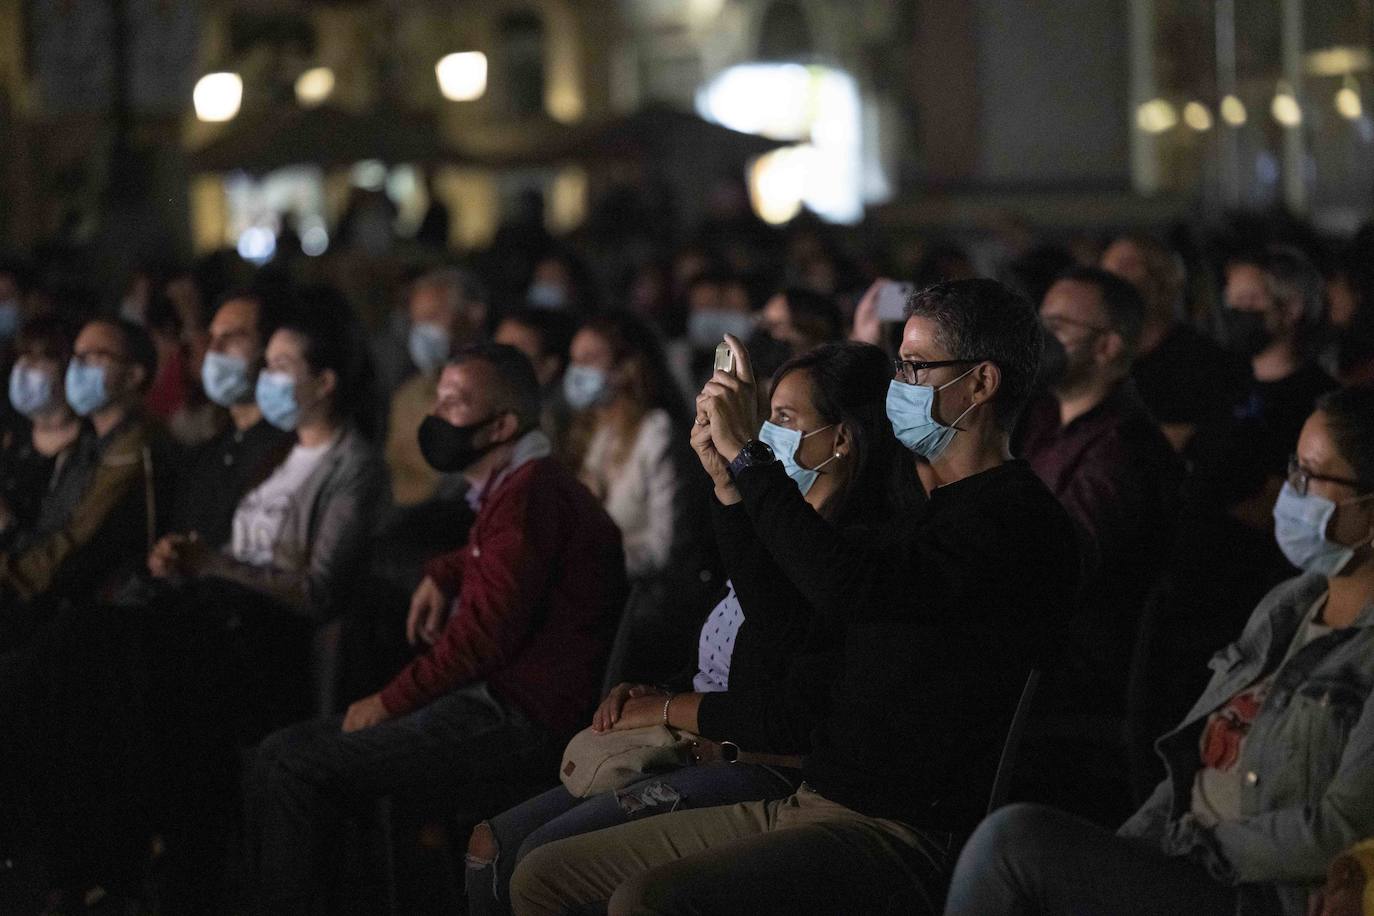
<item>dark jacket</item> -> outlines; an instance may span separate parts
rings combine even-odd
[[[845,630],[839,670],[830,672],[811,655],[797,660],[786,683],[757,692],[748,700],[781,722],[797,714],[799,698],[813,696],[835,677],[827,714],[813,733],[805,779],[821,794],[860,813],[953,832],[970,829],[985,805],[996,756],[1028,670],[1041,660],[1077,591],[1079,566],[1073,525],[1060,505],[1024,462],[1014,461],[934,491],[928,503],[869,541],[856,542],[836,532],[807,507],[779,463],[744,469],[736,481],[760,539],[798,589]],[[714,694],[702,700],[700,718],[710,729],[725,725],[729,714]]]
[[[554,732],[570,735],[589,721],[615,624],[625,603],[627,588],[620,532],[593,496],[556,458],[542,457],[525,462],[508,473],[482,501],[466,545],[429,562],[426,572],[455,605],[439,641],[404,668],[381,693],[381,701],[392,715],[407,714],[458,687],[484,679],[496,695]]]

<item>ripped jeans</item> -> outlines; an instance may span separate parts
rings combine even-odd
[[[672,811],[725,805],[745,801],[781,799],[791,795],[801,783],[801,771],[748,764],[710,763],[651,776],[613,792],[602,793],[585,799],[571,795],[561,784],[489,820],[497,853],[493,862],[468,857],[466,873],[467,912],[473,916],[510,913],[509,884],[517,864],[532,851],[548,843]]]

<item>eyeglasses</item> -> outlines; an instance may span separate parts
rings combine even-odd
[[[1080,328],[1096,334],[1106,333],[1112,329],[1091,324],[1062,316],[1051,315],[1041,317],[1041,322],[1044,327],[1051,332],[1055,332],[1061,328],[1068,327]]]
[[[1287,471],[1287,480],[1299,496],[1307,496],[1310,482],[1314,480],[1344,485],[1360,489],[1363,485],[1359,480],[1317,474],[1304,469],[1300,464],[1296,455],[1290,455]]]
[[[918,384],[919,373],[938,368],[959,365],[965,365],[989,361],[984,358],[976,359],[956,359],[931,361],[893,360],[894,379],[913,385]]]

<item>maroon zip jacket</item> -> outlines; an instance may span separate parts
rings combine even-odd
[[[485,495],[465,546],[429,561],[425,571],[456,604],[439,641],[400,672],[381,693],[381,701],[392,716],[404,715],[463,685],[484,679],[494,693],[530,718],[558,733],[572,734],[590,721],[608,651],[628,591],[620,532],[592,494],[555,459],[545,457],[518,466]]]

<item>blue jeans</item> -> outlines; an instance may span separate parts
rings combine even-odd
[[[391,794],[442,794],[461,799],[476,785],[518,780],[546,771],[559,751],[552,734],[491,694],[485,684],[480,683],[456,690],[407,715],[357,732],[342,733],[340,716],[307,721],[276,732],[260,745],[245,780],[247,862],[263,907],[272,912],[311,913],[319,907],[328,885],[328,846],[348,815],[368,813],[369,803]]]
[[[1186,859],[1171,857],[1139,841],[1122,838],[1102,827],[1043,805],[1017,804],[999,809],[987,818],[974,833],[957,860],[944,916],[1156,916],[1163,913],[1228,916],[1236,911],[1236,891],[1213,880],[1201,866]]]
[[[648,777],[614,792],[604,792],[588,798],[575,797],[560,785],[488,820],[498,853],[490,863],[468,857],[466,887],[469,916],[492,916],[510,913],[509,883],[518,863],[534,850],[552,842],[675,810],[712,807],[746,801],[779,799],[792,795],[801,781],[800,771],[745,764],[712,763],[689,767]]]

